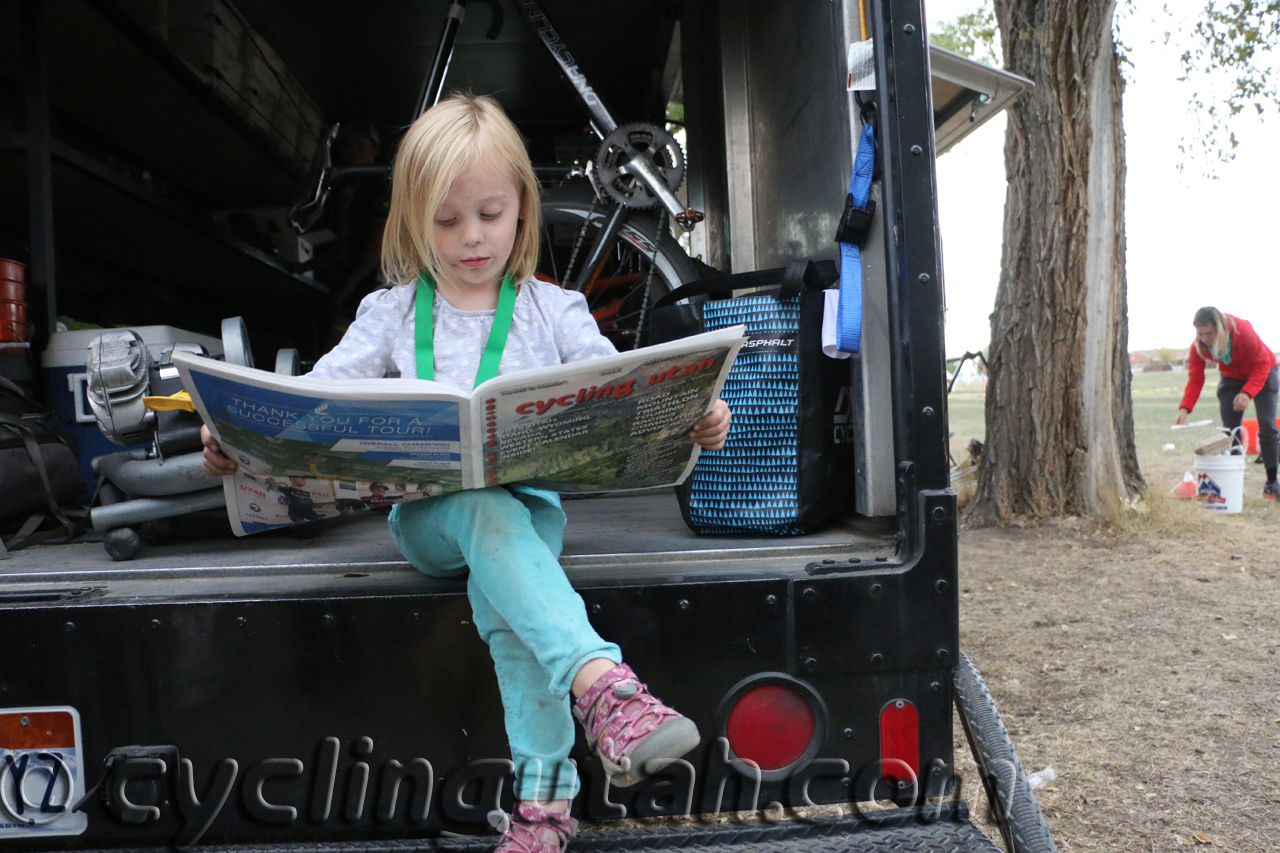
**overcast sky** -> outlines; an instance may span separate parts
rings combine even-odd
[[[1194,88],[1178,82],[1180,46],[1162,44],[1163,31],[1197,17],[1204,0],[1168,0],[1172,18],[1156,9],[1122,23],[1122,37],[1131,47],[1133,66],[1125,71],[1129,81],[1123,104],[1128,166],[1126,200],[1128,300],[1130,350],[1188,346],[1194,334],[1190,321],[1198,306],[1210,304],[1249,320],[1269,347],[1280,350],[1280,290],[1274,253],[1280,245],[1280,123],[1242,115],[1236,129],[1241,142],[1236,161],[1218,167],[1218,180],[1203,177],[1203,166],[1179,152],[1180,141],[1194,122],[1187,110]],[[1003,163],[1004,119],[994,118],[937,162],[947,301],[947,354],[953,356],[986,346],[999,273],[1005,185]],[[926,0],[931,26],[977,7],[977,0]]]

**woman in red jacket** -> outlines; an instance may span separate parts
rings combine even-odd
[[[1259,444],[1266,472],[1265,496],[1274,500],[1280,497],[1280,485],[1277,481],[1277,449],[1280,437],[1276,424],[1277,400],[1280,395],[1280,374],[1274,352],[1263,344],[1249,322],[1221,312],[1212,306],[1197,310],[1193,321],[1196,331],[1196,339],[1191,346],[1188,363],[1188,381],[1175,423],[1183,424],[1197,401],[1203,385],[1206,360],[1218,364],[1220,376],[1217,392],[1223,426],[1230,429],[1238,428],[1251,399],[1254,403],[1259,425]]]

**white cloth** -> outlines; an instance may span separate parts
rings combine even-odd
[[[574,362],[616,353],[613,344],[601,334],[582,294],[531,278],[521,284],[515,305],[513,320],[498,372],[500,376],[519,371]],[[377,378],[388,376],[417,377],[415,337],[415,299],[417,288],[415,284],[374,291],[362,300],[355,319],[338,345],[319,360],[308,376],[322,379]],[[461,311],[452,307],[437,293],[433,306],[435,380],[463,391],[471,391],[496,311]]]
[[[838,350],[837,339],[837,315],[840,295],[838,290],[833,289],[824,291],[824,307],[821,336],[822,340],[822,350],[825,355],[837,359],[846,359],[851,357],[852,353],[843,352]]]

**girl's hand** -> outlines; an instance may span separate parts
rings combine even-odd
[[[203,455],[203,466],[206,472],[213,476],[221,476],[234,474],[237,469],[237,464],[223,453],[217,441],[212,436],[207,427],[202,425],[201,432],[201,439],[204,446]]]
[[[1234,411],[1243,412],[1247,409],[1251,399],[1247,394],[1241,392],[1234,398],[1233,405]]]
[[[712,450],[718,450],[723,448],[731,420],[731,413],[728,406],[723,400],[717,399],[708,413],[694,425],[693,429],[689,434],[690,439],[705,449]]]
[[[1187,409],[1179,408],[1177,417],[1174,424],[1180,426],[1185,424],[1187,418],[1190,413]]]

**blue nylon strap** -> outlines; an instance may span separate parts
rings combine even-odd
[[[854,353],[859,352],[862,320],[862,272],[859,246],[848,243],[840,243],[841,261],[839,290],[840,294],[837,315],[837,349],[842,352]],[[866,210],[869,198],[875,157],[874,127],[870,122],[864,122],[848,191],[855,207]]]

